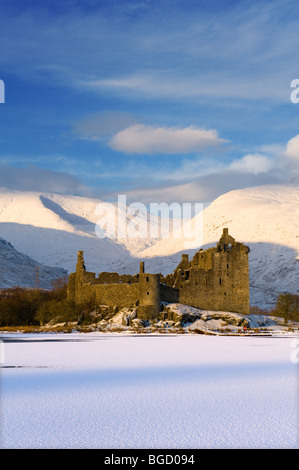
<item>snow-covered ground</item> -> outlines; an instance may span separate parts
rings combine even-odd
[[[291,359],[299,346],[298,336],[255,337],[237,337],[194,335],[134,335],[124,334],[74,333],[70,334],[3,334],[5,360],[1,370],[1,448],[166,448],[295,448],[298,444],[298,363]]]

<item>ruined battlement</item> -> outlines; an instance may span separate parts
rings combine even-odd
[[[229,235],[227,229],[224,229],[221,237],[216,246],[205,250],[199,250],[189,262],[187,255],[182,255],[182,260],[173,273],[165,277],[164,281],[166,285],[178,291],[178,298],[180,303],[186,304],[198,308],[217,311],[230,311],[245,314],[249,314],[249,263],[248,259],[249,247],[241,243],[236,242],[234,238]]]
[[[170,302],[176,302],[207,310],[235,312],[245,314],[249,314],[249,264],[248,259],[249,247],[241,243],[236,242],[234,238],[227,233],[229,229],[225,228],[221,237],[216,246],[205,250],[200,249],[190,261],[187,254],[183,254],[181,261],[174,272],[164,277],[158,274],[146,273],[144,262],[140,261],[140,273],[133,275],[103,272],[96,277],[95,273],[87,272],[85,266],[83,252],[79,250],[76,268],[76,272],[69,275],[68,290],[68,299],[72,300],[79,304],[90,301],[96,304],[118,307],[137,308],[138,318],[148,320],[159,317],[161,301]]]
[[[83,251],[79,251],[76,268],[76,272],[71,274],[69,278],[67,293],[68,299],[74,301],[78,304],[82,304],[90,301],[96,304],[120,307],[138,308],[138,317],[142,319],[150,319],[156,317],[160,311],[160,279],[158,274],[144,273],[144,263],[140,263],[140,273],[133,275],[103,272],[96,277],[94,273],[86,271],[83,255]]]

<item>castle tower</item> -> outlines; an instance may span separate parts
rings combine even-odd
[[[76,272],[71,274],[70,274],[68,282],[67,291],[67,296],[68,300],[74,301],[79,304],[82,300],[81,295],[82,297],[82,289],[81,289],[83,282],[84,278],[84,274],[86,271],[83,254],[83,251],[78,251],[78,254],[76,268]]]
[[[228,232],[228,228],[223,228],[223,233],[217,245],[217,250],[220,251],[225,251],[229,248],[236,246],[236,244],[235,239],[231,236],[230,236]]]
[[[83,302],[82,301],[82,285],[84,281],[84,275],[86,271],[86,269],[84,261],[83,251],[78,251],[78,254],[76,267],[76,271],[75,292],[75,299],[77,303]]]
[[[213,290],[215,294],[215,306],[217,310],[231,311],[244,314],[249,314],[249,258],[248,260],[249,247],[241,243],[235,241],[235,239],[228,234],[228,229],[224,229],[221,237],[217,245],[216,252],[213,256]]]
[[[209,248],[205,250],[199,250],[194,256],[189,264],[186,256],[182,255],[182,261],[175,270],[173,274],[166,277],[167,285],[172,287],[178,290],[180,303],[203,309],[217,311],[227,311],[245,314],[249,314],[249,258],[248,260],[249,247],[236,241],[228,232],[228,228],[224,228],[222,235],[216,247]],[[162,300],[168,301],[167,295],[163,295]]]
[[[160,278],[159,274],[152,274],[144,272],[144,263],[142,262],[140,263],[139,284],[139,299],[138,314],[138,318],[146,320],[150,320],[157,317],[160,312]]]
[[[78,254],[76,268],[76,272],[86,271],[86,269],[84,261],[83,251],[78,251]]]

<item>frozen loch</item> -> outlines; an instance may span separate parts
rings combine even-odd
[[[4,342],[5,361],[0,370],[1,390],[1,448],[8,448],[172,448],[296,448],[298,444],[298,364],[294,359],[299,338],[285,336],[267,337],[240,337],[192,335],[130,335],[122,334],[74,333],[70,334],[8,334],[1,337]]]

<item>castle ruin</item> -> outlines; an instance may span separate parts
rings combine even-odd
[[[188,254],[183,254],[181,261],[173,273],[167,275],[146,273],[143,260],[140,264],[140,272],[133,275],[103,272],[96,277],[95,273],[86,271],[82,250],[78,252],[78,259],[75,272],[70,274],[68,284],[68,299],[80,304],[90,301],[97,305],[103,305],[121,308],[125,307],[137,309],[137,317],[142,320],[151,320],[160,317],[161,307],[161,302],[179,303],[205,310],[234,312],[244,314],[249,314],[249,264],[248,259],[249,247],[241,243],[236,242],[234,238],[228,234],[228,229],[224,227],[222,236],[216,246],[205,250],[201,249],[189,260]]]

